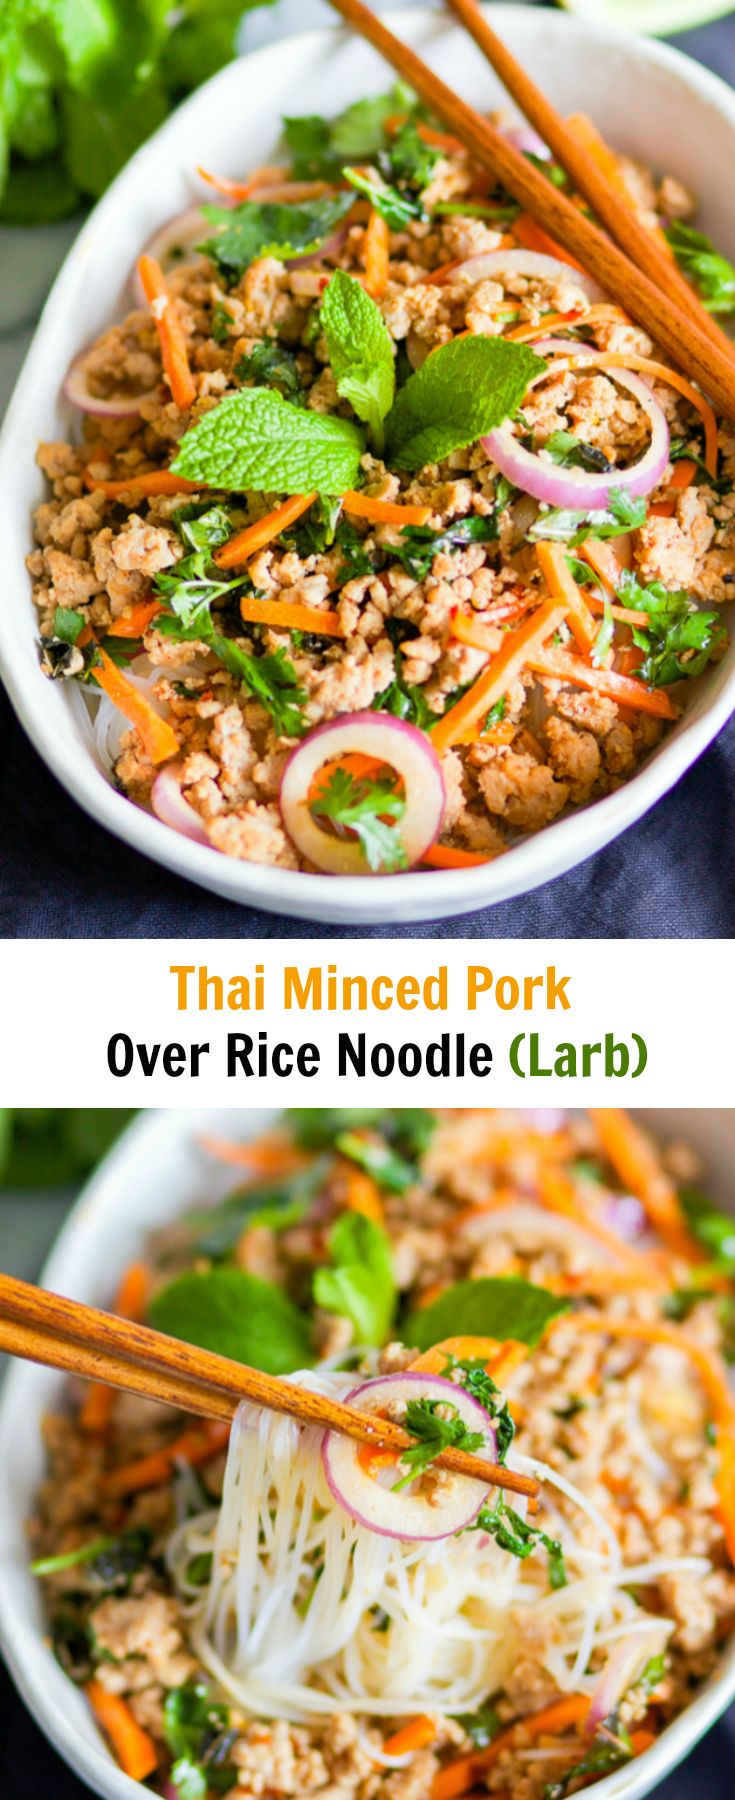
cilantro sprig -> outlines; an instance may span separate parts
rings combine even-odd
[[[714,314],[732,314],[735,310],[735,266],[719,253],[706,235],[681,221],[674,221],[666,230],[666,236],[680,267],[692,277],[705,307]]]
[[[618,595],[624,605],[648,614],[647,627],[632,626],[633,642],[645,653],[636,674],[649,685],[662,687],[682,679],[691,679],[701,674],[711,657],[720,650],[727,635],[718,613],[698,610],[685,590],[668,590],[658,581],[643,587],[630,569],[622,572]]]
[[[257,258],[272,256],[282,261],[316,252],[344,217],[351,203],[350,194],[342,193],[313,200],[291,203],[245,201],[232,208],[204,205],[201,210],[208,223],[218,229],[198,247],[215,261],[222,274],[230,281],[237,280]]]
[[[392,1492],[402,1491],[423,1475],[434,1459],[449,1447],[474,1452],[483,1448],[484,1441],[482,1432],[469,1430],[456,1405],[452,1402],[424,1397],[407,1402],[403,1423],[405,1428],[417,1441],[415,1445],[401,1452],[400,1463],[410,1472],[393,1485]],[[437,1410],[442,1407],[442,1416]]]
[[[313,803],[314,813],[355,834],[359,839],[369,868],[374,872],[393,872],[407,867],[407,857],[402,841],[395,827],[405,812],[405,796],[397,793],[390,778],[371,781],[366,778],[358,779],[345,769],[337,768],[333,772],[327,784],[320,789]]]

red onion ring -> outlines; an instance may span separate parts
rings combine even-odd
[[[613,1714],[622,1697],[642,1673],[650,1658],[661,1651],[663,1644],[661,1626],[651,1626],[650,1631],[632,1632],[616,1641],[606,1661],[592,1695],[585,1730],[590,1737],[594,1736],[601,1724]]]
[[[289,271],[305,268],[309,268],[319,264],[328,257],[338,255],[347,238],[350,227],[345,221],[323,242],[318,250],[309,254],[287,259],[284,265]]]
[[[607,509],[611,491],[623,489],[632,497],[646,496],[658,486],[668,464],[670,435],[667,421],[647,382],[632,372],[617,368],[608,372],[639,401],[651,424],[651,441],[643,456],[629,468],[615,468],[607,475],[576,468],[561,468],[519,444],[506,422],[480,441],[487,454],[508,481],[536,499],[557,507],[582,511]],[[590,347],[560,339],[540,339],[534,347],[538,352],[558,351],[570,356],[592,354]],[[528,393],[548,374],[548,369],[530,383]]]
[[[170,252],[178,250],[186,252],[193,251],[196,244],[210,235],[212,229],[199,207],[190,207],[170,219],[155,232],[146,246],[146,252],[160,263],[165,272],[173,260]],[[143,308],[147,308],[148,304],[138,272],[137,263],[131,275],[131,284],[136,303]],[[193,256],[190,260],[203,262],[207,259],[201,255]]]
[[[624,1242],[632,1242],[644,1234],[647,1228],[647,1222],[645,1210],[638,1198],[630,1194],[610,1195],[605,1201],[604,1210],[605,1220]]]
[[[485,1483],[462,1475],[450,1476],[445,1496],[435,1504],[408,1489],[395,1494],[359,1464],[359,1444],[340,1433],[327,1431],[322,1442],[322,1461],[327,1484],[335,1500],[358,1523],[374,1533],[403,1541],[430,1541],[451,1536],[470,1525],[488,1495]],[[484,1454],[497,1461],[497,1441],[489,1418],[483,1407],[459,1385],[439,1376],[408,1370],[399,1375],[385,1375],[363,1383],[345,1396],[346,1402],[370,1413],[381,1411],[388,1403],[423,1398],[451,1402],[469,1427],[482,1433]]]
[[[405,851],[409,868],[419,862],[440,832],[445,802],[445,788],[439,759],[428,737],[414,726],[387,713],[368,711],[341,715],[311,731],[290,756],[283,772],[280,791],[280,808],[285,828],[300,854],[323,873],[371,876],[361,845],[353,839],[341,839],[323,830],[312,816],[308,798],[312,784],[324,764],[351,753],[361,753],[395,769],[403,780],[407,802],[403,816],[396,824],[396,836]]]
[[[134,398],[129,395],[112,396],[106,399],[93,394],[89,389],[85,366],[90,353],[86,349],[73,360],[63,384],[63,392],[67,400],[81,411],[94,416],[118,418],[133,417],[138,415],[143,404],[157,397],[159,390],[157,386]]]
[[[592,277],[553,256],[523,248],[511,248],[486,252],[466,260],[451,272],[451,284],[462,281],[472,285],[504,274],[524,276],[534,279],[571,282],[585,294],[591,304],[601,303],[609,298]]]
[[[179,778],[181,769],[174,765],[169,765],[157,774],[151,790],[151,803],[156,816],[165,824],[195,842],[207,845],[209,841],[198,814],[182,795]]]

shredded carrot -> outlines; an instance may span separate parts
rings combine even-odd
[[[323,609],[285,600],[264,600],[252,595],[244,595],[240,602],[240,613],[244,624],[266,624],[289,630],[298,630],[323,635],[340,637],[345,635],[338,612],[330,609]]]
[[[631,1266],[624,1269],[594,1268],[581,1273],[544,1276],[544,1284],[554,1293],[571,1297],[586,1296],[603,1298],[638,1293],[660,1293],[665,1286],[657,1274],[644,1267],[638,1270]]]
[[[528,662],[532,651],[557,629],[566,616],[567,606],[550,599],[543,603],[517,631],[509,631],[500,650],[490,658],[488,665],[465,695],[432,727],[431,736],[435,749],[440,753],[456,742],[458,732],[463,731],[504,696],[510,683]],[[457,615],[453,621],[454,636],[458,637],[466,622],[464,615]],[[462,641],[473,641],[463,636]]]
[[[430,506],[422,505],[403,504],[380,499],[361,492],[348,490],[342,497],[343,510],[348,514],[378,523],[394,524],[398,526],[411,525],[421,526],[426,524],[431,516],[432,510]]]
[[[703,1251],[688,1230],[674,1183],[664,1170],[650,1141],[623,1109],[607,1108],[603,1109],[591,1108],[590,1113],[604,1152],[621,1182],[624,1191],[630,1191],[640,1200],[654,1229],[674,1253],[694,1262],[703,1260]]]
[[[611,542],[592,538],[586,539],[580,544],[578,553],[581,559],[587,562],[601,581],[607,595],[611,598],[615,595],[620,584],[623,569],[629,567],[632,559],[632,552],[629,534],[625,533]]]
[[[196,388],[189,364],[186,339],[176,305],[169,292],[163,271],[159,263],[147,253],[138,259],[138,272],[158,333],[163,365],[174,403],[180,411],[188,411],[196,398]]]
[[[90,490],[103,492],[108,499],[115,499],[128,493],[141,497],[184,494],[204,491],[204,484],[191,481],[179,476],[168,470],[152,470],[137,475],[132,473],[129,477],[110,480],[94,478],[88,464],[84,472],[84,483]]]
[[[502,1387],[509,1374],[526,1359],[529,1353],[528,1346],[516,1340],[510,1339],[504,1342],[495,1358],[491,1359],[488,1371],[498,1386]]]
[[[466,259],[460,258],[439,266],[429,275],[426,278],[423,285],[442,285],[455,271],[461,267]]]
[[[251,1142],[239,1143],[224,1140],[204,1134],[198,1140],[204,1151],[230,1166],[241,1167],[258,1174],[280,1175],[293,1173],[303,1168],[308,1160],[302,1152],[289,1142],[279,1137],[264,1137]]]
[[[647,628],[650,624],[650,616],[645,612],[621,606],[601,598],[590,592],[586,597],[588,605],[593,613],[600,615],[604,615],[607,609],[613,618],[619,622],[643,629]],[[642,655],[637,650],[635,667]]]
[[[419,1308],[423,1308],[430,1305],[445,1292],[449,1284],[443,1280],[438,1280],[425,1288],[419,1296],[416,1303]]]
[[[83,627],[76,640],[76,643],[79,648],[84,648],[86,645],[94,640],[95,635],[90,624],[86,623]]]
[[[96,1679],[91,1679],[85,1685],[84,1691],[98,1721],[111,1744],[121,1768],[133,1781],[142,1782],[153,1773],[158,1764],[158,1755],[153,1739],[137,1722],[128,1704],[120,1695],[111,1693]]]
[[[452,869],[486,865],[493,859],[488,853],[465,850],[439,844],[434,844],[424,855],[422,859],[424,866],[439,869]]]
[[[549,234],[527,213],[521,213],[515,221],[513,228],[515,236],[523,247],[552,256],[582,272],[581,266],[563,246]]]
[[[176,1462],[182,1460],[194,1468],[208,1461],[228,1445],[230,1434],[230,1425],[204,1422],[200,1425],[188,1428],[169,1445],[131,1463],[114,1468],[103,1476],[101,1486],[105,1495],[119,1497],[153,1487],[164,1485],[171,1477]]]
[[[273,183],[285,180],[288,174],[288,169],[285,165],[259,167],[244,182],[210,173],[201,166],[197,166],[197,172],[204,181],[218,192],[236,201],[243,201],[249,198],[253,191],[269,182]]]
[[[371,211],[364,241],[366,284],[368,292],[374,300],[379,300],[385,292],[389,277],[390,253],[390,234],[387,222],[374,207]]]
[[[115,618],[107,628],[106,635],[111,637],[135,639],[142,636],[159,613],[164,609],[161,602],[154,600],[136,602],[128,614]]]
[[[130,721],[138,732],[145,753],[153,764],[163,763],[178,753],[179,742],[173,729],[157,712],[149,700],[117,667],[104,650],[100,648],[99,653],[102,666],[94,665],[95,679],[112,702]]]
[[[449,1359],[483,1361],[488,1367],[504,1347],[502,1341],[493,1337],[468,1334],[463,1334],[442,1340],[417,1356],[409,1365],[412,1372],[442,1375]]]
[[[537,338],[544,337],[551,329],[567,328],[582,320],[583,315],[578,312],[561,313],[553,312],[548,314],[537,324],[523,324],[504,334],[510,340],[521,342],[530,342]]]
[[[310,805],[314,803],[329,784],[334,774],[339,770],[352,776],[355,781],[360,781],[366,778],[372,779],[380,768],[385,766],[376,758],[360,752],[350,752],[338,758],[332,758],[318,770],[309,789],[308,800]]]
[[[678,715],[674,705],[664,689],[650,688],[636,678],[608,669],[597,668],[563,651],[554,649],[550,651],[532,651],[527,658],[528,666],[537,673],[602,693],[616,702],[664,719],[676,719]]]
[[[598,628],[584,597],[569,568],[565,549],[562,545],[549,541],[539,541],[536,545],[537,556],[551,596],[566,603],[568,624],[579,648],[588,656],[594,645]]]
[[[286,500],[261,519],[238,532],[213,555],[218,567],[227,570],[244,562],[251,555],[268,545],[284,530],[304,513],[313,504],[317,497],[316,491],[303,495],[297,495]]]
[[[656,1740],[656,1732],[647,1729],[641,1728],[631,1734],[630,1742],[634,1756],[639,1756],[649,1749]],[[649,1694],[649,1702],[653,1700],[655,1696]]]
[[[665,1345],[687,1355],[696,1370],[711,1408],[718,1454],[718,1468],[715,1480],[719,1512],[731,1561],[735,1564],[735,1402],[725,1365],[715,1353],[704,1349],[676,1324],[642,1319],[631,1315],[606,1315],[600,1312],[574,1312],[573,1317],[574,1328],[615,1336],[636,1338],[646,1343]],[[559,1315],[551,1324],[557,1325],[565,1315]]]
[[[365,1171],[345,1162],[344,1172],[345,1176],[344,1187],[342,1196],[346,1209],[360,1214],[381,1227],[385,1225],[385,1213],[379,1188],[373,1178]]]
[[[674,465],[671,479],[667,485],[667,497],[661,501],[653,504],[649,509],[649,514],[661,517],[672,517],[675,511],[677,496],[689,487],[696,472],[696,463],[690,459],[682,459]]]
[[[124,1273],[115,1300],[114,1311],[118,1316],[139,1323],[143,1318],[150,1284],[149,1271],[143,1263],[132,1263]],[[84,1402],[80,1414],[80,1423],[83,1430],[91,1434],[104,1435],[109,1425],[116,1390],[103,1382],[91,1381],[88,1386]]]
[[[596,366],[603,369],[628,368],[654,377],[677,390],[686,398],[699,414],[703,422],[705,439],[705,464],[710,475],[714,478],[717,473],[718,445],[718,431],[716,415],[706,397],[677,371],[658,361],[629,352],[587,351],[583,358],[570,357],[568,367],[573,370],[589,369]],[[556,362],[557,353],[549,352]]]
[[[446,1765],[435,1777],[431,1789],[431,1800],[456,1800],[468,1794],[476,1781],[481,1780],[487,1771],[493,1767],[503,1752],[513,1747],[518,1733],[532,1742],[543,1736],[555,1737],[585,1722],[589,1711],[591,1697],[581,1694],[571,1694],[554,1701],[535,1714],[519,1719],[501,1733],[484,1749],[467,1754]]]
[[[643,1257],[641,1253],[623,1241],[615,1231],[584,1209],[573,1185],[560,1170],[541,1165],[538,1171],[538,1196],[543,1206],[557,1215],[570,1219],[584,1232],[598,1241],[631,1271],[646,1273],[647,1282],[665,1291],[669,1285],[656,1270],[650,1259]]]
[[[420,1715],[405,1724],[384,1741],[382,1748],[385,1754],[398,1756],[424,1748],[435,1741],[437,1734],[437,1725],[435,1720],[426,1715]]]
[[[357,1460],[359,1467],[373,1480],[377,1473],[384,1468],[396,1466],[400,1459],[401,1453],[367,1443],[361,1443],[357,1451]]]

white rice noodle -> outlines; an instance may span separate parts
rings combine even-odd
[[[322,1469],[319,1431],[245,1405],[234,1424],[220,1515],[210,1512],[181,1524],[168,1545],[169,1568],[187,1611],[194,1650],[218,1688],[249,1715],[308,1723],[328,1718],[337,1709],[377,1718],[471,1711],[508,1681],[532,1618],[534,1644],[549,1676],[563,1690],[591,1691],[600,1675],[586,1673],[593,1652],[643,1624],[626,1584],[660,1570],[705,1570],[705,1558],[678,1558],[625,1569],[615,1534],[594,1503],[550,1466],[511,1452],[513,1467],[538,1475],[572,1504],[560,1521],[569,1578],[566,1587],[550,1590],[543,1550],[521,1562],[479,1531],[444,1540],[404,1544],[355,1523],[329,1493]],[[355,1376],[322,1369],[292,1378],[323,1393],[342,1394]],[[212,1551],[212,1579],[207,1590],[194,1590],[185,1573],[192,1557]],[[574,1516],[583,1514],[581,1535],[599,1549],[577,1541]],[[661,1620],[662,1634],[670,1632],[671,1621]]]
[[[131,729],[130,722],[105,694],[95,687],[69,682],[67,689],[68,699],[78,726],[89,748],[93,750],[106,773],[111,774],[120,755],[122,735]],[[193,663],[170,669],[152,665],[148,656],[141,653],[124,671],[127,679],[143,693],[160,716],[167,717],[169,710],[166,703],[157,699],[153,691],[155,683],[165,676],[183,682],[202,673],[202,669]]]

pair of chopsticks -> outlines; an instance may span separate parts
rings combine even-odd
[[[396,1424],[169,1336],[5,1275],[0,1275],[0,1351],[106,1384],[203,1417],[230,1422],[242,1400],[290,1417],[304,1425],[336,1430],[357,1441],[400,1453],[415,1444],[415,1439]],[[435,1459],[436,1465],[530,1498],[538,1494],[538,1482],[474,1454],[449,1447]]]
[[[594,224],[492,125],[450,89],[432,69],[359,0],[329,0],[335,10],[390,62],[481,164],[485,164],[521,204],[668,353],[675,364],[692,376],[729,419],[735,422],[735,356],[732,345],[703,306],[675,264],[605,176],[578,145],[562,119],[490,27],[476,0],[448,0],[508,89],[610,233],[609,238]]]

